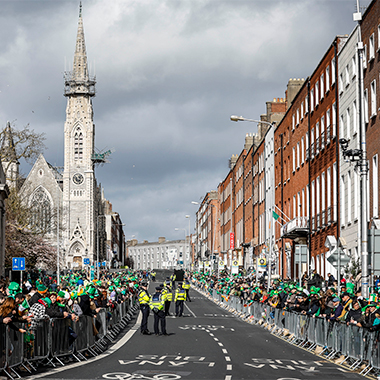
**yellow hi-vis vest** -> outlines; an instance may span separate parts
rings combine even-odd
[[[185,289],[176,289],[175,297],[175,301],[179,300],[180,301],[185,301],[186,299],[186,293]]]
[[[139,293],[139,302],[140,306],[142,304],[148,304],[150,300],[149,294],[144,290],[141,290]]]
[[[164,310],[164,297],[159,293],[155,293],[151,298],[149,304],[150,308],[154,311]]]
[[[182,287],[185,289],[190,289],[190,282],[186,281],[187,282],[183,283]]]

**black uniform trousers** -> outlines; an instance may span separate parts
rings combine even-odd
[[[148,318],[150,310],[150,309],[148,304],[141,304],[140,307],[141,312],[142,312],[141,331],[141,332],[148,331]]]
[[[182,300],[177,300],[175,303],[176,309],[175,313],[177,317],[178,316],[181,317],[183,313],[184,303],[184,301]]]
[[[165,301],[165,314],[166,316],[170,315],[170,307],[171,301]]]
[[[191,301],[189,293],[189,290],[191,289],[185,289],[186,291],[186,301],[187,299],[190,303]]]
[[[154,332],[157,336],[159,333],[159,322],[161,326],[161,333],[163,334],[167,334],[166,329],[166,323],[165,312],[162,310],[160,310],[156,313],[154,313]]]

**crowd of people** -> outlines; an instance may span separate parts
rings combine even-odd
[[[238,297],[245,307],[254,302],[266,304],[273,308],[281,309],[314,317],[324,318],[330,321],[356,325],[374,331],[380,330],[380,303],[377,302],[380,291],[380,280],[375,281],[375,285],[369,298],[365,299],[361,294],[360,277],[347,279],[341,278],[338,291],[338,283],[330,273],[326,281],[314,270],[310,276],[304,275],[300,281],[285,280],[277,279],[271,282],[269,288],[264,278],[257,280],[254,274],[233,274],[223,271],[219,273],[201,272],[194,272],[192,276],[193,282],[211,293],[215,290],[227,302],[231,296]]]
[[[43,272],[32,271],[21,284],[15,281],[10,282],[3,278],[0,282],[0,324],[6,325],[10,328],[25,334],[27,342],[33,340],[39,321],[47,319],[58,318],[69,319],[76,323],[82,315],[94,317],[94,335],[97,335],[100,324],[96,317],[100,310],[104,309],[109,313],[120,303],[126,302],[138,292],[139,282],[142,276],[141,272],[130,271],[113,273],[102,272],[99,279],[90,280],[87,271],[70,272],[60,278],[59,285],[54,277]],[[75,339],[75,335],[71,333],[71,339]],[[15,322],[22,322],[21,325]]]

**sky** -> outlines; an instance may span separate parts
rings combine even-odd
[[[305,78],[311,74],[337,35],[350,34],[355,26],[351,16],[356,10],[356,0],[82,0],[82,12],[90,74],[97,77],[96,96],[93,100],[97,150],[115,149],[109,163],[96,169],[96,178],[103,186],[105,195],[123,220],[126,239],[156,241],[161,235],[169,240],[183,239],[189,228],[188,214],[193,234],[197,207],[192,201],[200,202],[208,191],[215,190],[228,174],[228,161],[233,154],[241,154],[246,133],[256,133],[255,123],[233,123],[229,115],[240,115],[257,120],[266,111],[265,102],[284,96],[289,78]],[[63,133],[67,100],[63,95],[63,73],[72,67],[79,11],[79,1],[41,0],[0,0],[0,126],[5,126],[8,120],[20,128],[27,124],[37,132],[46,134],[44,156],[51,165],[63,166]],[[22,162],[22,170],[26,175],[31,167]],[[360,6],[367,6],[370,0],[360,0]]]

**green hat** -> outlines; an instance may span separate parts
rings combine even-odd
[[[58,297],[63,298],[65,298],[65,292],[61,291],[58,292]]]
[[[37,291],[41,293],[43,293],[47,291],[47,289],[45,285],[41,284],[40,283],[37,287]]]
[[[11,282],[8,287],[9,292],[12,294],[16,294],[21,291],[20,285],[19,284],[15,282]]]
[[[52,304],[52,302],[49,297],[46,297],[42,299],[47,303],[47,307],[50,307]]]

